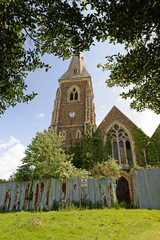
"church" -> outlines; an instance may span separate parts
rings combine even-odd
[[[55,132],[60,133],[64,137],[65,141],[64,149],[68,149],[70,147],[71,141],[79,140],[82,138],[83,132],[85,133],[88,126],[89,126],[91,123],[96,131],[96,118],[94,102],[93,101],[94,97],[91,77],[87,70],[86,64],[84,58],[83,53],[80,53],[80,56],[73,56],[70,63],[68,70],[59,78],[59,87],[56,94],[52,116],[51,127]],[[134,148],[134,141],[132,132],[132,128],[135,124],[128,118],[114,105],[111,110],[100,124],[98,128],[100,129],[104,136],[104,141],[106,141],[106,135],[108,131],[111,131],[112,137],[112,153],[113,157],[117,160],[119,164],[123,166],[128,165],[132,165],[136,162],[136,158]]]
[[[63,136],[65,140],[64,147],[66,150],[70,148],[72,142],[81,140],[88,127],[92,125],[96,131],[96,118],[94,102],[93,103],[94,96],[92,84],[91,75],[88,73],[83,53],[78,56],[73,56],[68,69],[59,79],[59,87],[57,90],[50,128]],[[112,156],[121,167],[120,189],[125,188],[126,193],[126,197],[132,201],[132,191],[131,176],[127,172],[122,170],[137,164],[142,164],[142,157],[145,163],[145,141],[139,142],[138,137],[135,137],[135,130],[140,132],[143,138],[145,138],[145,134],[141,130],[137,130],[137,126],[115,106],[113,107],[98,127],[101,131],[105,143],[107,134],[110,133],[112,145]]]

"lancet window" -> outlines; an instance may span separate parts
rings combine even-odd
[[[77,74],[78,72],[77,68],[74,68],[74,74]]]
[[[76,134],[76,138],[79,139],[81,138],[81,131],[79,130],[77,130]]]

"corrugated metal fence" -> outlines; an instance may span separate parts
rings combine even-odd
[[[154,169],[142,169],[133,172],[132,179],[133,197],[133,201],[134,205],[141,208],[156,209],[160,209],[160,168]]]
[[[82,179],[84,180],[78,179],[69,179],[65,182],[60,181],[55,179],[40,181],[24,182],[20,183],[16,182],[0,183],[0,208],[8,211],[17,210],[24,210],[35,209],[38,207],[42,207],[48,210],[51,210],[53,206],[53,202],[76,202],[85,201],[92,202],[93,205],[98,202],[110,207],[114,190],[113,186],[113,182],[112,178],[108,178],[104,179]]]
[[[60,181],[55,179],[39,181],[23,182],[22,183],[14,182],[0,183],[0,209],[4,209],[8,211],[17,210],[24,210],[35,209],[38,207],[42,207],[48,210],[52,210],[54,202],[80,202],[84,201],[91,202],[94,206],[94,204],[101,203],[109,207],[111,206],[112,199],[114,192],[113,182],[112,178],[108,178],[104,179],[69,179],[65,182]],[[132,176],[133,204],[138,207],[143,208],[156,209],[160,209],[160,169],[141,169],[134,172]]]

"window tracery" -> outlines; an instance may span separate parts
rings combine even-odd
[[[112,140],[113,156],[116,161],[117,159],[118,164],[129,164],[129,165],[133,164],[132,155],[132,153],[130,141],[129,137],[125,130],[120,126],[117,124],[115,124],[112,128],[111,130]]]

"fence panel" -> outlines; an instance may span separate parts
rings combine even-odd
[[[91,202],[94,206],[97,202],[102,203],[107,206],[111,206],[111,199],[113,192],[113,182],[111,178],[105,179],[69,179],[65,182],[56,179],[46,180],[37,180],[29,182],[24,182],[20,183],[16,182],[12,182],[4,183],[0,184],[0,208],[8,211],[17,210],[25,210],[34,209],[42,207],[48,210],[52,209],[54,202],[79,202],[84,200]]]
[[[138,196],[138,201],[136,199],[135,202],[140,202],[139,203],[139,207],[142,208],[156,209],[160,209],[160,169],[141,169],[137,171],[134,171],[132,178],[133,185],[133,196]],[[137,203],[134,204],[137,205]]]

